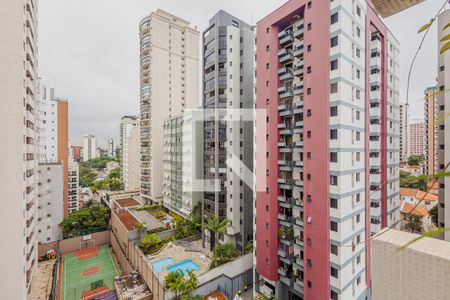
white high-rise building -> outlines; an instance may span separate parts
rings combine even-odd
[[[0,0],[0,115],[0,139],[1,143],[0,152],[0,197],[2,206],[0,210],[0,234],[2,245],[0,249],[0,279],[2,283],[0,291],[0,299],[14,299],[21,300],[26,299],[28,289],[37,264],[36,200],[37,146],[37,137],[36,133],[37,121],[38,82],[37,73],[38,62],[37,23],[37,2],[33,0]]]
[[[438,53],[438,81],[437,86],[438,92],[438,119],[441,121],[435,124],[438,126],[438,161],[437,172],[449,172],[450,168],[445,169],[450,160],[450,117],[448,117],[450,113],[450,92],[443,92],[450,87],[450,51],[447,51],[442,54]],[[450,228],[450,177],[446,176],[439,179],[440,188],[439,193],[438,224],[440,228]],[[448,28],[444,29],[450,21],[450,10],[446,10],[438,16],[438,41],[439,41],[450,32]],[[444,233],[445,240],[450,241],[450,232],[448,231]],[[440,43],[438,49],[439,50],[445,43]]]
[[[121,145],[120,145],[122,157],[121,156],[122,170],[122,176],[125,190],[130,191],[139,190],[141,173],[140,170],[140,132],[139,119],[135,116],[125,116],[121,118],[120,131],[120,137]]]
[[[165,119],[183,113],[186,109],[199,107],[199,33],[197,29],[192,27],[190,23],[173,15],[158,9],[142,20],[140,24],[140,97],[141,139],[141,195],[144,202],[162,203],[163,142],[163,124]]]
[[[48,80],[44,80],[40,78],[39,81],[38,114],[37,135],[38,133],[38,145],[39,163],[53,162],[57,162],[57,149],[56,145],[57,135],[57,106],[55,100],[55,90],[53,84]]]
[[[69,159],[68,168],[68,212],[70,213],[75,211],[78,210],[79,206],[79,164],[75,161],[73,159]]]
[[[110,158],[114,158],[115,155],[114,150],[114,142],[113,138],[109,137],[108,140],[108,145],[107,154]]]
[[[56,163],[51,163],[39,164],[38,169],[38,220],[37,224],[38,233],[37,235],[38,243],[45,243],[57,241],[62,238],[62,232],[59,225],[64,218],[64,203],[63,199],[64,195],[64,168],[63,164],[55,162]]]
[[[96,141],[95,136],[88,134],[87,134],[83,136],[83,143],[82,154],[83,162],[85,162],[91,159],[93,159],[97,157],[97,145]]]
[[[402,162],[406,161],[408,157],[409,143],[408,135],[409,129],[408,107],[406,104],[400,104],[399,109],[400,119],[399,117],[400,122],[399,127],[399,145],[400,153],[399,157],[401,163]]]

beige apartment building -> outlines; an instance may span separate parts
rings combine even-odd
[[[120,147],[121,151],[122,176],[126,192],[127,191],[134,191],[139,190],[141,173],[140,170],[140,132],[139,119],[135,116],[125,116],[121,118],[120,131],[120,139],[121,143]]]
[[[438,109],[436,93],[436,87],[430,87],[425,90],[424,109],[425,132],[424,136],[425,150],[425,173],[430,175],[434,175],[437,165],[437,143],[438,135],[437,137],[438,127],[435,122],[438,115]]]
[[[395,300],[399,299],[418,300],[428,299],[443,300],[450,299],[450,287],[449,283],[450,271],[450,243],[433,238],[425,238],[414,243],[401,251],[397,250],[402,246],[420,236],[419,235],[401,231],[386,228],[374,237],[371,244],[372,252],[372,259],[371,263],[372,275],[372,300]]]
[[[37,263],[36,214],[37,139],[36,135],[37,117],[37,100],[38,86],[37,69],[38,65],[37,40],[37,2],[33,0],[0,0],[0,139],[1,143],[0,152],[0,199],[1,203],[0,216],[0,235],[2,243],[0,250],[0,280],[1,284],[0,299],[25,299]]]
[[[409,137],[408,141],[409,147],[408,155],[424,155],[425,153],[425,146],[424,137],[425,129],[424,122],[421,120],[412,120],[410,124],[409,125]]]
[[[159,9],[140,21],[140,90],[141,146],[141,181],[140,185],[142,199],[148,203],[162,202],[163,180],[163,126],[164,120],[185,112],[187,109],[196,108],[199,104],[199,31],[188,22],[173,15]]]

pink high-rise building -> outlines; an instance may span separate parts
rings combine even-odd
[[[398,206],[399,198],[399,85],[398,44],[378,16],[370,1],[321,1],[291,0],[257,23],[257,109],[267,109],[267,131],[256,130],[256,176],[267,176],[267,190],[256,194],[256,257],[255,288],[257,292],[280,299],[365,299],[370,294],[370,237],[384,227],[397,227],[400,217]],[[267,144],[267,153],[258,152],[264,148],[263,143]],[[262,165],[267,165],[267,169],[258,169]]]

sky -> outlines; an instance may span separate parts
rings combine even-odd
[[[111,136],[118,142],[120,118],[124,115],[139,115],[139,45],[138,24],[142,18],[159,8],[185,19],[202,31],[206,28],[209,20],[218,10],[222,9],[249,23],[253,24],[283,4],[287,0],[213,0],[80,0],[72,1],[54,0],[40,0],[39,5],[39,75],[54,83],[56,97],[69,99],[69,136],[72,145],[79,145],[83,135],[89,133],[95,135],[101,146],[105,146],[107,138]],[[401,90],[400,101],[405,102],[406,82],[409,65],[420,41],[421,35],[417,34],[417,30],[431,19],[443,4],[443,0],[429,0],[384,21],[400,44]],[[435,25],[431,30],[416,62],[411,79],[410,98],[410,119],[423,119],[423,97],[425,88],[435,84],[437,64],[437,34]]]

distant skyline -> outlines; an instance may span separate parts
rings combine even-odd
[[[201,32],[205,29],[210,18],[222,9],[252,25],[287,1],[283,0],[263,1],[250,0],[246,1],[202,1],[198,0],[186,1],[177,0],[165,1],[160,0],[148,1],[141,0],[127,1],[88,0],[70,1],[47,0],[39,2],[39,75],[54,81],[56,96],[69,99],[69,135],[72,145],[80,145],[83,135],[88,133],[95,135],[99,144],[106,147],[108,137],[112,137],[118,142],[120,119],[123,115],[139,115],[139,45],[138,24],[143,17],[158,8],[165,10],[192,23]],[[410,62],[422,36],[416,31],[431,19],[443,2],[428,0],[416,6],[384,21],[400,43],[401,91],[400,100],[404,103],[406,94],[406,80]],[[437,34],[435,24],[431,30],[417,60],[411,80],[410,97],[410,119],[423,119],[423,103],[424,91],[427,87],[435,85],[437,62]]]

